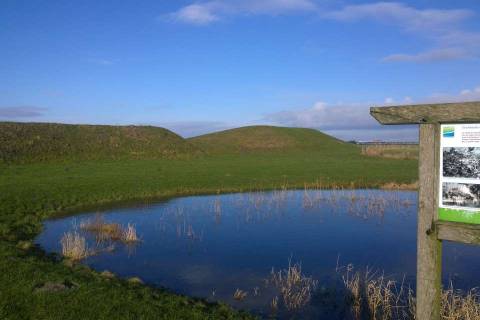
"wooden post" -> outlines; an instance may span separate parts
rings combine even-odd
[[[420,124],[419,149],[419,189],[417,239],[417,282],[416,319],[421,320],[427,320],[440,319],[441,279],[441,261],[442,245],[441,241],[437,239],[437,232],[435,226],[436,215],[438,204],[438,194],[437,189],[438,183],[437,174],[439,166],[437,147],[439,132],[439,125],[431,124]]]
[[[419,197],[417,239],[417,255],[416,320],[439,320],[441,309],[441,287],[442,239],[452,241],[475,244],[480,244],[480,225],[476,225],[454,222],[438,221],[440,165],[440,127],[442,123],[448,124],[453,123],[480,123],[480,102],[469,102],[465,103],[435,104],[388,107],[377,107],[371,108],[371,115],[382,124],[420,124],[419,149]]]

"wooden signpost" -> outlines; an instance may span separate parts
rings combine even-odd
[[[471,244],[480,244],[480,190],[476,196],[477,184],[480,189],[480,102],[463,103],[435,104],[391,107],[373,107],[370,111],[371,115],[382,124],[390,125],[399,124],[418,124],[420,128],[419,141],[419,187],[417,241],[417,251],[416,320],[431,320],[440,319],[442,280],[442,240],[454,241]],[[441,161],[453,158],[454,169],[450,170],[446,163]],[[478,173],[476,167],[469,164],[478,162]],[[466,169],[462,170],[465,162]],[[475,157],[478,151],[479,157]],[[470,154],[472,159],[467,158]]]

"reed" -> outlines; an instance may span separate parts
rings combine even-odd
[[[378,319],[385,320],[392,319],[393,315],[393,309],[399,307],[395,305],[396,295],[394,291],[395,287],[395,282],[391,280],[388,280],[382,275],[377,278],[370,279],[366,279],[366,299],[368,303],[368,307],[371,319]]]
[[[361,315],[362,305],[363,299],[361,291],[360,282],[360,273],[356,272],[356,273],[351,274],[353,267],[352,265],[348,265],[346,274],[342,276],[344,286],[347,290],[345,297],[345,303],[351,307],[352,313],[355,319],[360,319]]]
[[[278,300],[279,300],[278,296],[275,296],[272,300],[270,304],[271,310],[275,313],[278,309]]]
[[[187,222],[186,217],[183,218],[183,222],[178,222],[177,220],[176,227],[176,234],[177,238],[181,238],[190,240],[195,241],[200,241],[200,243],[203,239],[204,234],[204,230],[202,228],[201,232],[196,232],[194,229],[193,225]]]
[[[309,190],[308,192],[306,185],[305,187],[303,197],[303,208],[312,208],[314,205],[314,203],[311,196],[310,197]]]
[[[460,291],[454,290],[452,284],[448,289],[444,290],[442,294],[442,320],[476,320],[480,319],[480,292],[478,288],[470,289],[466,294]]]
[[[367,270],[363,275],[359,272],[353,272],[353,265],[348,265],[342,277],[345,290],[345,302],[355,320],[415,320],[415,307],[416,301],[413,290],[407,287],[404,282],[398,283],[384,276],[384,274],[376,275],[371,273]],[[480,319],[480,292],[478,288],[472,289],[466,293],[459,290],[454,290],[452,284],[448,289],[442,290],[441,303],[441,320],[476,320]]]
[[[106,241],[120,241],[126,243],[134,243],[140,241],[139,237],[138,237],[135,225],[128,223],[126,228],[124,228],[118,223],[107,223],[104,219],[102,215],[98,214],[92,219],[90,219],[80,222],[80,229],[94,234],[98,245]]]
[[[123,229],[121,240],[124,242],[128,243],[132,243],[140,241],[140,239],[138,238],[135,226],[132,224],[128,223],[127,227],[124,231]]]
[[[221,223],[222,213],[222,207],[220,198],[218,198],[214,201],[213,206],[213,210],[215,218],[215,222],[216,224],[220,224]]]
[[[237,288],[233,296],[235,300],[241,301],[245,299],[247,297],[248,293],[244,291]]]
[[[220,199],[216,199],[214,202],[213,207],[215,215],[221,215],[222,211],[221,201]]]
[[[417,190],[418,188],[418,181],[414,181],[416,182],[408,183],[398,183],[390,182],[382,185],[381,188],[381,189],[390,190]]]
[[[88,248],[85,237],[81,235],[76,231],[65,232],[60,241],[62,248],[62,255],[67,258],[71,259],[75,261],[81,260],[93,254],[93,251]]]
[[[91,220],[89,219],[80,223],[80,229],[92,233],[96,235],[97,242],[101,242],[109,240],[122,240],[124,233],[122,228],[120,224],[116,223],[107,223],[104,219],[102,215],[98,214]]]
[[[272,268],[270,280],[269,282],[274,284],[276,288],[278,288],[283,299],[283,303],[288,310],[297,310],[307,305],[311,300],[312,294],[317,287],[318,281],[306,276],[302,273],[301,264],[297,263],[292,265],[291,260],[289,260],[289,265],[287,269],[276,272]]]

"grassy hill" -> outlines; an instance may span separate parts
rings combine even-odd
[[[339,140],[313,129],[276,127],[272,126],[248,126],[204,135],[188,139],[183,138],[165,128],[145,126],[74,125],[49,123],[26,123],[0,122],[0,162],[7,163],[28,163],[75,160],[155,159],[193,158],[201,154],[215,156],[233,154],[270,154],[308,152],[327,152],[331,154],[359,153],[360,149],[356,146]]]
[[[125,158],[134,159],[157,158],[173,158],[198,154],[199,150],[183,138],[172,132],[163,128],[147,126],[118,126],[96,125],[77,125],[46,123],[26,123],[0,122],[0,162],[12,163],[20,163],[62,160],[72,160],[114,159]]]
[[[337,152],[351,150],[358,151],[356,146],[339,140],[313,129],[277,127],[271,126],[248,126],[204,135],[188,139],[194,145],[208,153],[215,154],[280,152],[283,153],[305,151],[314,151]]]

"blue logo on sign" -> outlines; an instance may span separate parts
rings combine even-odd
[[[449,138],[454,137],[455,133],[455,128],[453,127],[444,127],[443,130],[443,137],[445,138]]]

